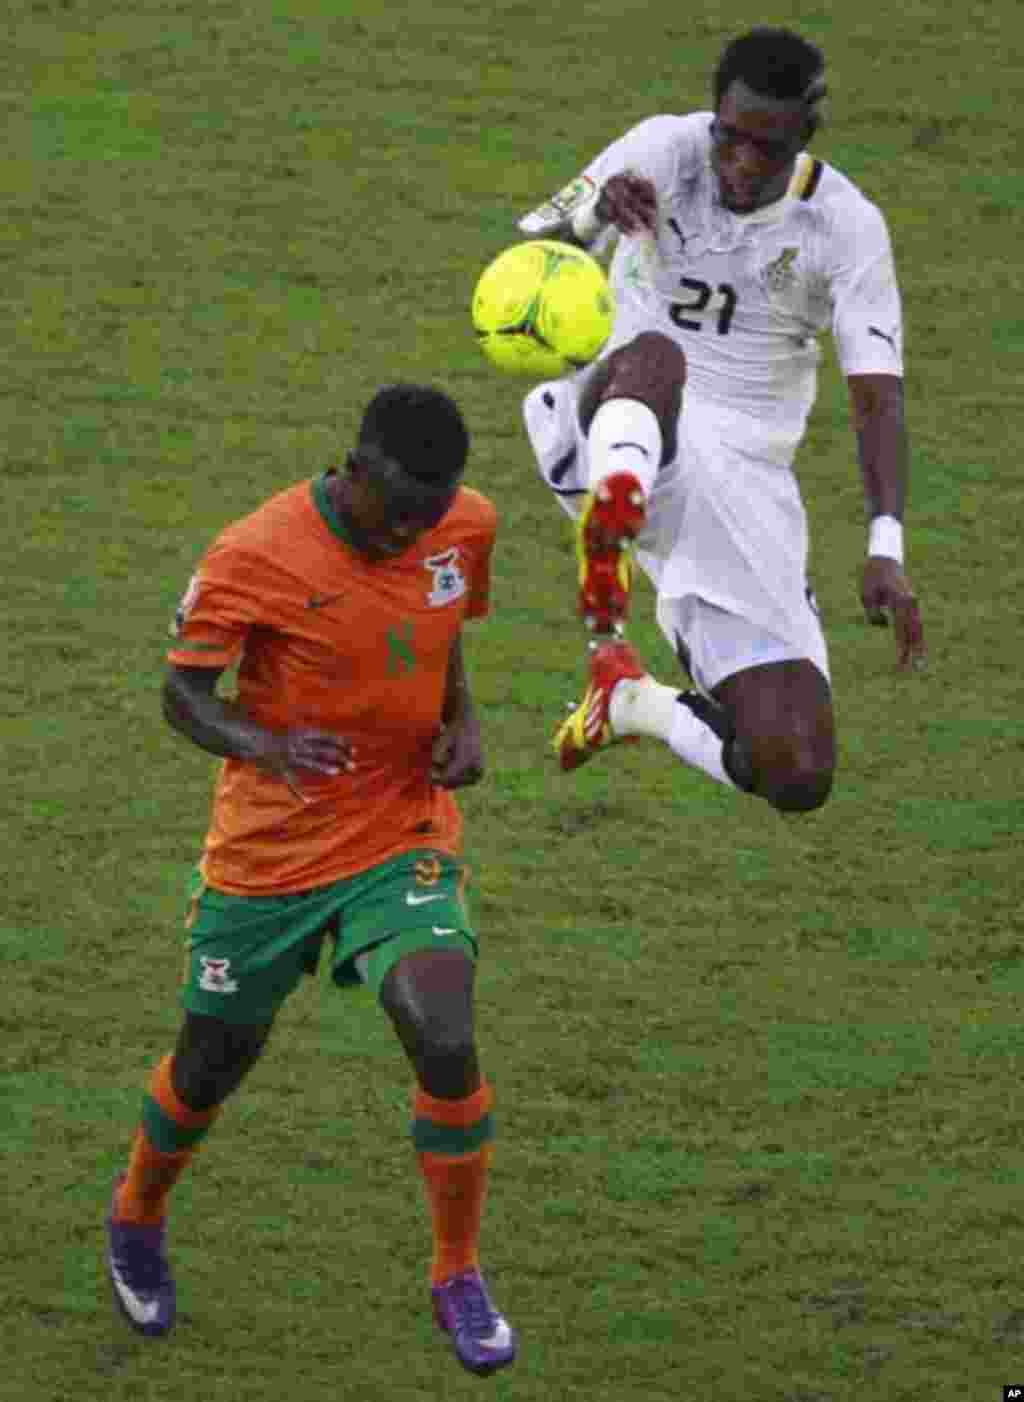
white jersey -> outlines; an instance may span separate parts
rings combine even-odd
[[[790,465],[815,396],[820,333],[831,329],[844,374],[902,374],[902,324],[900,300],[888,231],[881,212],[840,172],[804,152],[798,157],[787,193],[778,202],[743,216],[722,206],[711,161],[710,111],[683,116],[659,115],[640,123],[595,158],[580,179],[555,199],[555,208],[569,210],[613,175],[627,170],[651,180],[657,193],[656,253],[649,237],[620,236],[609,274],[617,302],[616,321],[604,355],[645,330],[658,330],[674,338],[686,352],[689,370],[686,397],[718,408],[736,447],[756,447],[757,457]],[[529,232],[529,215],[520,227]]]

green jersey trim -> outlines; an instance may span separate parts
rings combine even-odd
[[[311,482],[311,490],[314,503],[325,523],[332,533],[342,541],[351,549],[355,549],[355,545],[344,523],[333,507],[327,485],[327,479],[333,470],[329,469]]]
[[[494,1119],[489,1112],[473,1125],[463,1127],[439,1125],[425,1118],[414,1118],[412,1128],[412,1135],[415,1151],[426,1152],[457,1156],[467,1155],[478,1151],[495,1137]]]

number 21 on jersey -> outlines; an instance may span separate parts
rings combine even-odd
[[[669,318],[682,329],[699,333],[706,327],[723,336],[728,334],[737,304],[737,293],[729,283],[721,283],[714,287],[705,281],[684,276],[679,282],[687,294],[687,300],[673,302],[668,309]]]

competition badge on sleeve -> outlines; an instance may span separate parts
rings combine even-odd
[[[198,599],[200,588],[200,578],[198,572],[191,577],[187,588],[179,603],[168,631],[171,637],[178,638],[182,636],[184,626]]]
[[[597,196],[595,182],[587,175],[580,175],[556,194],[546,203],[520,219],[519,227],[522,232],[532,237],[543,237],[561,228],[567,219]]]

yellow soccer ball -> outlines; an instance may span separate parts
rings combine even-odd
[[[472,323],[484,354],[499,371],[541,379],[553,378],[586,365],[600,353],[610,333],[614,315],[614,299],[601,265],[583,250],[556,240],[531,240],[507,248],[486,267],[477,282],[472,301]]]

